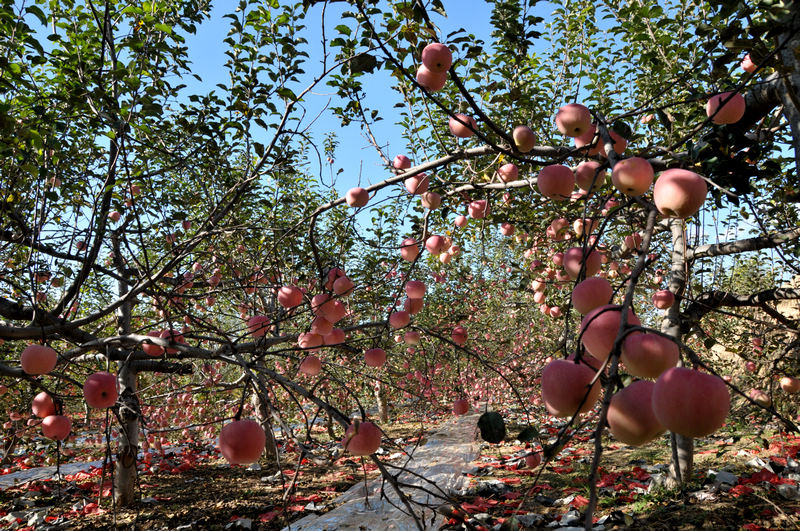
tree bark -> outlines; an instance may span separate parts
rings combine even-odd
[[[137,395],[137,383],[138,375],[126,363],[122,363],[120,368],[119,379],[121,391],[119,401],[119,415],[121,426],[118,442],[117,462],[114,468],[114,492],[115,504],[124,507],[134,505],[138,500],[136,489],[139,428],[139,403]]]
[[[271,407],[268,401],[262,399],[260,392],[255,392],[252,397],[252,402],[256,416],[266,436],[266,441],[264,453],[265,457],[272,462],[277,462],[277,446],[271,421]]]
[[[379,381],[375,381],[375,395],[377,403],[378,415],[382,423],[388,422],[389,414],[389,410],[384,385]]]

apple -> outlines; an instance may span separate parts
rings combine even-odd
[[[380,348],[373,348],[365,351],[364,357],[366,365],[372,367],[380,367],[384,365],[387,359],[387,355],[384,349]]]
[[[33,375],[40,375],[47,374],[55,368],[58,360],[58,355],[55,350],[47,346],[35,344],[30,344],[25,348],[21,354],[20,361],[21,367],[26,374]]]
[[[586,146],[592,146],[587,150],[587,155],[591,156],[598,155],[606,157],[604,141],[597,134],[597,125],[592,123],[585,133],[574,138],[574,144],[579,148]],[[614,131],[609,130],[609,135],[613,143],[612,147],[617,154],[622,154],[625,150],[627,146],[627,140]]]
[[[247,324],[248,329],[252,337],[264,337],[268,331],[270,324],[270,320],[267,316],[261,315],[256,315],[248,319]]]
[[[324,342],[323,336],[309,332],[305,333],[298,334],[298,346],[303,349],[313,349],[322,346]]]
[[[772,405],[772,401],[768,394],[761,390],[757,389],[751,389],[748,393],[748,397],[758,404],[763,407],[768,408]]]
[[[335,294],[344,297],[351,295],[353,293],[355,285],[354,285],[353,281],[346,276],[342,276],[335,280],[332,287]]]
[[[118,384],[117,377],[112,373],[101,371],[88,376],[83,386],[84,399],[89,406],[93,408],[104,409],[112,406],[116,403],[118,396]]]
[[[404,302],[404,308],[409,314],[414,315],[418,313],[422,309],[424,304],[422,299],[417,299],[407,298]]]
[[[71,418],[61,415],[49,415],[43,419],[41,426],[43,435],[48,438],[54,440],[63,440],[67,438],[71,430]]]
[[[582,268],[584,268],[585,276],[590,277],[594,276],[600,270],[601,264],[601,255],[595,250],[591,250],[578,247],[572,247],[565,252],[563,256],[563,267],[570,278],[574,280],[578,278]]]
[[[757,364],[752,361],[748,361],[745,363],[745,367],[746,371],[751,372],[756,372],[757,368]]]
[[[749,73],[753,73],[756,69],[756,64],[752,60],[750,54],[748,53],[743,58],[740,65],[742,69]]]
[[[460,113],[455,113],[449,120],[449,129],[453,135],[459,138],[468,138],[474,135],[477,128],[477,124],[473,117]]]
[[[409,262],[413,262],[417,257],[419,253],[419,247],[417,243],[413,238],[407,238],[402,241],[400,248],[401,255],[403,259]]]
[[[436,92],[443,89],[447,81],[447,72],[434,72],[429,69],[423,64],[418,67],[416,75],[416,81],[421,87],[430,92]]]
[[[466,216],[462,215],[457,215],[454,222],[455,226],[460,227],[465,227],[468,223],[468,219]]]
[[[396,155],[393,161],[393,167],[396,169],[407,169],[412,166],[412,162],[407,156],[403,155]]]
[[[452,409],[454,414],[458,416],[466,414],[470,409],[470,405],[468,401],[464,399],[458,399],[454,401]]]
[[[536,468],[541,464],[542,460],[542,456],[541,452],[534,452],[536,453],[531,453],[525,456],[525,463],[527,468]]]
[[[430,43],[423,49],[421,57],[422,64],[431,71],[441,73],[446,72],[450,67],[452,63],[452,52],[446,45],[439,43]]]
[[[727,92],[711,96],[706,105],[706,114],[716,124],[730,124],[738,122],[743,116],[745,111],[746,105],[744,97],[741,93]]]
[[[406,326],[410,323],[410,313],[404,310],[400,310],[391,313],[389,317],[389,323],[392,328],[397,329],[402,328]]]
[[[429,187],[429,178],[424,172],[405,179],[404,184],[407,191],[413,195],[420,195],[426,193]]]
[[[333,329],[333,324],[321,315],[317,315],[312,321],[310,329],[310,333],[317,334],[323,337],[323,343],[324,341],[324,336],[325,336],[331,333]]]
[[[598,399],[601,391],[599,379],[589,388],[590,384],[595,377],[596,372],[585,365],[562,359],[556,359],[547,364],[542,371],[541,381],[542,399],[548,412],[552,415],[558,417],[569,417],[577,413],[585,413],[591,410]]]
[[[224,458],[231,464],[251,464],[258,461],[266,445],[266,435],[260,424],[253,420],[246,419],[231,421],[222,428],[219,438],[219,448]]]
[[[575,182],[580,189],[589,192],[593,192],[602,187],[605,183],[607,173],[601,164],[597,161],[583,161],[575,168]],[[591,185],[594,181],[594,186]]]
[[[345,335],[344,331],[340,328],[333,328],[331,332],[327,335],[323,337],[323,344],[327,346],[328,345],[336,345],[341,344],[345,342]]]
[[[609,304],[613,294],[613,288],[607,279],[599,277],[592,276],[577,284],[573,290],[571,299],[573,307],[581,314],[585,315],[597,307]]]
[[[639,196],[645,193],[649,188],[653,181],[654,173],[652,166],[647,160],[639,157],[631,157],[617,162],[612,171],[612,182],[614,186],[624,194],[630,196]]]
[[[319,311],[319,315],[332,323],[336,323],[344,318],[347,313],[347,309],[343,303],[339,300],[331,299],[320,306]]]
[[[679,347],[675,342],[658,334],[644,333],[633,333],[628,335],[622,343],[621,352],[621,359],[631,375],[641,378],[647,378],[656,379],[665,371],[677,365],[680,357]]]
[[[519,171],[517,166],[512,163],[507,163],[502,166],[497,170],[497,174],[500,180],[505,183],[516,181],[518,178]]]
[[[425,247],[430,253],[434,255],[438,255],[445,251],[447,244],[446,240],[442,236],[436,235],[432,235],[427,238],[425,243]]]
[[[661,374],[656,382],[652,396],[653,411],[657,419],[666,429],[686,437],[698,438],[709,435],[723,425],[730,408],[730,395],[723,380],[716,376],[683,367],[674,367]]]
[[[500,228],[501,232],[502,235],[507,236],[511,236],[514,234],[515,230],[515,226],[512,224],[505,222],[503,223],[502,223]]]
[[[355,419],[348,427],[342,440],[342,444],[343,448],[355,456],[365,456],[373,454],[379,449],[381,441],[381,431],[374,423],[361,421]]]
[[[468,333],[466,329],[462,326],[455,326],[451,333],[451,337],[454,343],[460,346],[464,345],[468,337]]]
[[[409,280],[405,285],[405,289],[407,296],[411,299],[421,299],[424,297],[426,290],[426,286],[424,282],[420,281],[413,280]]]
[[[363,207],[368,203],[369,199],[369,192],[365,189],[361,187],[354,187],[349,190],[346,194],[345,199],[347,204],[352,207],[358,208]]]
[[[671,291],[666,289],[662,289],[655,292],[652,297],[653,302],[654,306],[658,309],[668,309],[674,304],[675,300],[675,296]]]
[[[298,368],[299,372],[300,372],[309,376],[315,376],[320,373],[322,368],[321,361],[317,356],[313,355],[307,355],[301,362]]]
[[[161,331],[159,337],[163,339],[167,339],[171,343],[177,343],[184,344],[186,343],[184,337],[181,332],[175,329],[166,329]],[[175,354],[180,351],[176,348],[166,348],[166,354]]]
[[[423,207],[432,210],[437,209],[441,204],[442,200],[441,195],[435,192],[429,191],[421,194],[421,203]]]
[[[277,300],[282,307],[286,309],[291,309],[301,304],[303,299],[303,293],[300,289],[293,285],[286,285],[279,288],[277,295]]]
[[[142,345],[142,350],[148,355],[152,357],[156,357],[160,356],[164,353],[165,349],[157,345],[143,342]],[[147,336],[156,338],[160,338],[160,332],[155,330],[147,333]]]
[[[559,131],[566,136],[571,137],[577,137],[585,133],[591,125],[591,121],[592,117],[590,111],[586,106],[575,103],[570,103],[560,108],[555,117],[555,123]]]
[[[620,328],[621,318],[621,306],[610,304],[593,309],[583,319],[580,327],[582,342],[589,353],[600,361],[605,361],[609,356],[617,337]],[[627,321],[627,327],[640,326],[641,322],[629,307]]]
[[[520,125],[513,130],[512,137],[518,151],[525,153],[530,152],[536,144],[536,137],[530,127],[524,125]]]
[[[420,333],[417,331],[410,330],[406,331],[403,337],[403,341],[407,344],[412,345],[418,345],[420,341]]]
[[[570,197],[575,185],[575,176],[571,169],[563,165],[549,165],[542,168],[537,178],[537,186],[540,192],[546,197],[556,201],[563,201]]]
[[[654,439],[665,431],[653,412],[652,399],[655,383],[651,381],[639,380],[630,384],[612,396],[607,413],[607,419],[611,434],[618,440],[626,444],[634,446],[640,446]]]
[[[108,218],[113,222],[118,222],[121,218],[121,213],[117,211],[113,211],[108,214]]]
[[[34,415],[40,418],[44,418],[55,414],[55,404],[51,395],[44,391],[37,394],[32,401],[32,411]]]
[[[788,376],[783,376],[780,381],[780,386],[785,392],[793,394],[794,393],[800,392],[800,379]]]
[[[489,214],[491,209],[490,205],[487,200],[475,200],[470,203],[468,207],[468,212],[470,217],[474,219],[483,219]]]
[[[705,180],[697,174],[687,170],[675,168],[662,172],[655,183],[653,191],[653,199],[660,213],[667,217],[685,219],[697,213],[705,201],[708,189]]]

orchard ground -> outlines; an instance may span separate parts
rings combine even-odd
[[[354,484],[378,475],[375,464],[341,453],[338,437],[332,440],[323,424],[313,428],[315,441],[298,467],[299,449],[280,438],[282,478],[278,466],[263,458],[257,467],[229,466],[212,443],[205,442],[163,447],[163,452],[152,451],[140,466],[139,488],[142,500],[135,508],[121,509],[112,507],[109,475],[99,467],[64,477],[63,481],[39,480],[0,490],[0,529],[96,529],[100,528],[153,529],[185,527],[195,529],[243,528],[249,520],[253,529],[279,529],[312,513],[321,514],[334,507],[336,498]],[[598,472],[599,506],[594,518],[608,528],[687,529],[782,529],[795,527],[800,515],[800,466],[795,460],[800,449],[800,437],[782,433],[773,426],[758,430],[747,405],[718,432],[697,442],[696,474],[682,491],[670,491],[658,486],[669,463],[669,443],[666,435],[639,449],[621,444],[604,435],[604,455]],[[540,448],[536,442],[522,443],[513,439],[527,426],[513,410],[500,409],[509,420],[507,440],[499,444],[481,443],[479,457],[469,466],[468,481],[454,500],[461,506],[457,510],[441,509],[449,514],[444,529],[464,529],[463,520],[478,529],[518,523],[509,529],[534,529],[557,525],[579,525],[577,518],[588,502],[588,481],[594,444],[591,424],[575,432],[574,437],[553,459],[536,468],[526,468],[524,456]],[[400,448],[427,442],[425,434],[449,419],[450,414],[406,411],[382,426],[386,432],[379,459],[397,463],[404,458]],[[54,456],[55,447],[37,439],[24,448],[2,474],[42,465],[45,458]],[[533,423],[545,445],[553,441],[564,421],[542,416]],[[104,445],[70,444],[76,453],[72,460],[103,459]]]

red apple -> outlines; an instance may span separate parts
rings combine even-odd
[[[460,346],[464,345],[468,337],[468,333],[466,329],[462,326],[455,326],[451,333],[451,337],[454,343]]]
[[[697,213],[705,201],[708,189],[705,180],[695,173],[687,170],[679,169],[670,169],[662,173],[656,181],[653,190],[653,198],[656,205],[661,214],[667,217],[685,219]]]
[[[159,335],[160,338],[165,339],[171,343],[177,343],[184,344],[186,343],[184,337],[180,331],[175,329],[166,329],[161,331]],[[166,354],[175,354],[180,351],[176,348],[166,348]]]
[[[414,315],[418,313],[423,308],[424,304],[422,299],[417,299],[407,298],[404,302],[404,308],[409,314]]]
[[[570,103],[560,108],[556,115],[555,120],[556,125],[559,131],[566,136],[571,137],[577,137],[585,133],[591,125],[591,121],[592,117],[590,111],[586,106],[575,103]]]
[[[142,343],[142,350],[148,355],[152,357],[156,357],[160,356],[164,353],[165,349],[157,345],[148,343]],[[155,330],[147,333],[147,336],[156,338],[160,338],[160,332]]]
[[[323,337],[323,341],[324,345],[336,345],[344,343],[346,338],[344,331],[340,328],[334,328],[329,334]]]
[[[517,166],[512,163],[507,163],[502,166],[497,170],[497,174],[500,180],[505,183],[516,181],[518,178],[519,171]]]
[[[426,286],[424,282],[415,280],[411,280],[406,283],[405,288],[406,293],[409,298],[414,299],[421,299],[424,297],[426,290]]]
[[[458,215],[455,219],[454,224],[458,227],[463,227],[467,225],[468,223],[468,219],[466,216],[462,215]]]
[[[417,70],[416,76],[416,80],[419,85],[430,92],[436,92],[443,89],[447,81],[447,72],[433,72],[424,65],[420,65]]]
[[[647,378],[656,379],[665,371],[677,365],[680,357],[679,345],[669,339],[658,334],[640,333],[633,333],[628,335],[622,343],[621,352],[621,359],[631,375],[641,378]]]
[[[315,376],[320,373],[322,368],[321,361],[317,356],[313,355],[307,355],[301,362],[298,368],[299,372],[300,372],[309,376]]]
[[[756,64],[752,60],[750,54],[748,53],[743,58],[740,65],[742,69],[749,73],[755,72],[756,68]]]
[[[711,118],[713,123],[718,124],[730,124],[738,122],[744,115],[746,105],[744,97],[739,93],[726,92],[712,96],[706,104],[706,110],[707,116]]]
[[[467,413],[470,409],[470,405],[468,401],[464,399],[456,399],[453,404],[453,413],[456,415],[463,415]]]
[[[468,210],[469,216],[475,219],[483,219],[489,214],[491,209],[490,205],[487,200],[476,200],[471,202],[468,206]]]
[[[323,337],[323,343],[324,341],[324,337],[332,332],[333,328],[333,324],[321,315],[317,315],[312,321],[310,329],[310,333],[317,334]]]
[[[44,418],[55,414],[55,404],[51,395],[44,391],[37,394],[32,401],[32,411],[34,415],[40,418]]]
[[[582,320],[581,325],[582,342],[589,353],[600,361],[604,361],[609,357],[620,328],[621,316],[621,306],[609,304],[597,308],[588,313]],[[629,307],[627,321],[628,327],[639,326],[640,321]]]
[[[575,182],[580,189],[588,192],[592,192],[597,190],[605,184],[607,173],[600,163],[595,161],[583,161],[578,165],[575,171]],[[594,187],[591,186],[594,181]]]
[[[409,312],[403,310],[392,312],[389,318],[389,323],[392,328],[397,329],[402,328],[406,326],[410,323],[410,316]]]
[[[425,245],[426,249],[433,255],[438,255],[445,251],[447,244],[446,240],[442,236],[436,235],[432,235],[426,239]]]
[[[596,373],[588,366],[561,359],[551,361],[543,370],[541,378],[542,400],[551,415],[559,417],[569,417],[577,413],[584,413],[591,410],[599,397],[601,389],[599,379],[589,389],[589,385],[594,378]]]
[[[270,324],[270,320],[267,316],[261,315],[256,315],[248,319],[247,324],[248,329],[252,337],[264,337],[268,331]]]
[[[788,376],[786,376],[780,379],[780,386],[785,392],[790,393],[795,393],[800,392],[800,379]]]
[[[474,135],[477,128],[477,124],[473,117],[461,113],[457,113],[449,119],[449,129],[453,135],[459,138],[468,138]]]
[[[421,203],[423,207],[432,210],[437,209],[441,204],[442,200],[441,195],[435,192],[429,191],[421,194]]]
[[[294,285],[284,285],[278,291],[277,298],[280,305],[285,308],[288,309],[294,308],[302,303],[303,295],[302,291]]]
[[[423,173],[406,178],[404,182],[405,187],[410,194],[419,195],[427,192],[429,185],[429,179],[427,175]]]
[[[536,468],[541,464],[542,460],[542,456],[541,452],[534,452],[536,453],[531,453],[525,456],[525,463],[527,468]]]
[[[258,461],[266,445],[266,435],[260,424],[253,420],[246,419],[232,421],[222,428],[219,438],[219,448],[224,458],[231,464],[251,464]]]
[[[101,409],[112,407],[116,402],[118,397],[118,384],[117,377],[112,373],[101,371],[88,376],[83,386],[83,392],[85,401],[90,407]]]
[[[540,192],[546,197],[556,201],[563,201],[570,197],[575,185],[575,176],[571,169],[562,165],[549,165],[542,168],[537,178],[537,186]]]
[[[757,389],[751,389],[748,393],[748,397],[758,404],[762,406],[767,408],[772,405],[772,401],[768,394],[761,390]]]
[[[511,236],[514,234],[515,230],[515,226],[512,224],[505,222],[507,223],[502,223],[500,228],[501,232],[502,235],[507,236]]]
[[[564,253],[563,260],[563,268],[572,280],[577,279],[582,268],[585,263],[585,277],[593,277],[600,269],[601,265],[601,256],[597,251],[593,250],[584,249],[580,247],[574,247],[569,249]]]
[[[652,297],[653,302],[654,306],[658,309],[667,309],[671,307],[675,301],[675,295],[669,290],[663,289],[655,292]]]
[[[356,419],[348,427],[342,442],[342,446],[354,456],[365,456],[373,454],[379,449],[381,441],[381,432],[379,428],[371,422],[361,422]]]
[[[343,276],[336,279],[333,284],[333,292],[337,295],[344,297],[348,296],[353,293],[355,285],[354,285],[353,281],[346,276]]]
[[[406,331],[403,337],[403,341],[407,344],[412,345],[418,345],[420,341],[420,333],[417,331],[410,330]]]
[[[121,218],[121,213],[117,211],[113,211],[108,214],[108,218],[113,222],[118,222]]]
[[[412,162],[407,156],[403,155],[396,155],[393,161],[393,167],[396,169],[407,169],[412,166]]]
[[[354,187],[347,191],[345,198],[346,202],[349,206],[358,208],[363,207],[368,203],[369,199],[369,192],[365,189],[361,187]]]
[[[640,446],[654,439],[665,431],[653,412],[652,401],[652,396],[655,385],[652,381],[640,380],[630,384],[612,396],[607,413],[607,419],[611,433],[618,440],[626,444],[634,446]]]
[[[421,58],[423,65],[433,72],[446,72],[450,67],[452,63],[452,52],[446,45],[439,43],[431,43],[426,45],[422,52]]]
[[[730,395],[724,382],[717,376],[683,367],[674,367],[664,372],[657,380],[653,391],[652,400],[653,410],[657,419],[664,427],[673,432],[688,437],[697,438],[709,435],[723,425],[730,408]]]
[[[512,134],[512,137],[518,150],[523,153],[530,152],[536,144],[536,137],[532,130],[528,126],[520,125],[515,128]]]
[[[417,243],[413,238],[407,238],[402,241],[400,249],[401,255],[403,259],[409,262],[413,262],[417,257],[419,253],[419,247]]]
[[[71,418],[61,415],[51,415],[44,418],[41,425],[43,435],[48,438],[54,440],[63,440],[67,438],[71,429]]]
[[[298,335],[298,346],[303,349],[311,349],[319,347],[323,345],[324,341],[323,337],[317,334],[308,332],[306,333],[302,333]]]
[[[617,189],[624,194],[630,196],[638,196],[644,194],[649,188],[652,183],[654,175],[653,168],[647,160],[639,157],[631,157],[617,162],[612,171],[612,182]]]
[[[58,355],[55,350],[47,346],[35,344],[30,344],[23,350],[20,360],[21,367],[26,374],[33,375],[40,375],[47,374],[55,368],[58,360]]]
[[[589,277],[576,285],[572,293],[572,303],[574,308],[583,315],[587,314],[592,310],[600,306],[609,304],[613,294],[613,289],[609,281],[604,278],[598,277]]]
[[[387,359],[387,355],[384,349],[380,348],[373,348],[365,351],[364,357],[366,365],[372,367],[380,367],[384,365]]]

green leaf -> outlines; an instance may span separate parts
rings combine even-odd
[[[363,53],[353,57],[350,63],[350,71],[353,73],[367,72],[372,73],[377,65],[377,59],[369,54]]]
[[[482,414],[478,421],[478,426],[480,430],[482,439],[490,443],[498,443],[504,440],[506,435],[506,429],[503,417],[498,412],[487,412]]]

